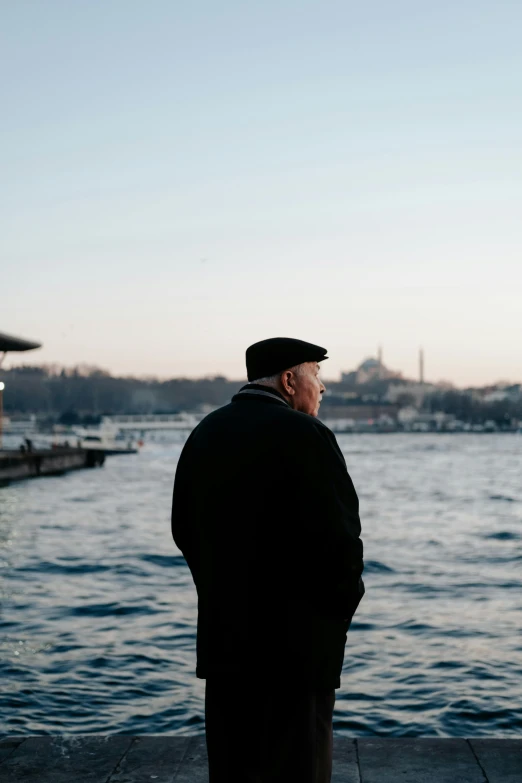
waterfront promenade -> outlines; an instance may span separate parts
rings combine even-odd
[[[3,783],[71,783],[76,780],[88,783],[208,783],[206,748],[204,735],[184,736],[73,735],[65,736],[52,735],[23,737],[7,736],[0,739],[0,778]],[[356,740],[335,736],[334,741],[332,783],[448,783],[520,783],[522,779],[522,739],[361,738]]]

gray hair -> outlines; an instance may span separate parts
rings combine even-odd
[[[250,382],[249,383],[261,384],[271,386],[276,386],[280,378],[281,374],[288,370],[284,370],[274,375],[257,379]],[[303,374],[304,370],[304,364],[303,363],[287,369],[297,375]]]

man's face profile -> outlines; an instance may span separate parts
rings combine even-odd
[[[317,417],[321,400],[321,395],[325,391],[325,387],[319,376],[320,367],[319,362],[313,362],[305,362],[300,367],[300,373],[295,373],[290,370],[285,372],[281,379],[286,392],[290,397],[290,402],[292,409]]]

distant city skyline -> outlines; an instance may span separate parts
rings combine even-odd
[[[373,354],[368,354],[350,367],[342,367],[337,375],[342,376],[358,370],[365,364],[370,362],[381,363],[382,367],[389,372],[385,372],[384,378],[397,378],[397,380],[415,381],[428,384],[449,383],[457,387],[469,385],[486,386],[501,383],[521,383],[522,379],[506,378],[498,378],[494,381],[476,384],[457,384],[452,378],[425,379],[425,352],[421,346],[417,351],[417,375],[404,372],[400,367],[390,365],[385,362],[382,345],[379,345]],[[33,360],[28,360],[30,355],[26,353],[8,353],[0,367],[7,369],[22,366],[56,365],[68,368],[79,367],[94,367],[111,372],[109,368],[88,362],[78,362],[71,365],[63,365],[59,362],[45,362],[35,360],[35,354],[31,353]],[[246,374],[245,370],[236,375],[228,375],[222,372],[208,372],[195,376],[184,376],[199,378],[211,376],[222,375],[232,380],[236,379],[240,380]],[[151,373],[134,373],[128,372],[120,375],[136,375],[136,377],[156,377],[161,380],[173,377],[182,377],[183,373],[172,375],[163,376]],[[332,382],[337,382],[342,379],[329,374],[330,359],[322,367],[321,377]],[[379,377],[377,372],[373,377]],[[398,373],[397,377],[392,373]],[[119,373],[110,373],[116,375]]]
[[[450,380],[459,387],[521,380],[520,329],[522,218],[522,103],[520,96],[522,6],[508,1],[420,4],[414,0],[377,0],[373,4],[268,0],[261,4],[199,2],[181,5],[159,0],[143,4],[113,0],[106,4],[20,3],[4,8],[0,36],[2,120],[0,143],[2,231],[0,238],[1,330],[38,340],[45,347],[29,355],[9,357],[4,366],[23,363],[95,364],[116,374],[243,378],[245,347],[258,340],[278,335],[297,337],[327,346],[330,358],[322,369],[325,379],[338,377],[383,346],[385,363],[417,378],[419,345],[424,347],[426,381]]]

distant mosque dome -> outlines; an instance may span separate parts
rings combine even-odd
[[[388,369],[384,364],[382,360],[382,349],[379,348],[378,358],[368,357],[358,366],[356,370],[349,373],[342,373],[342,381],[347,383],[364,384],[376,380],[385,380],[395,378],[402,378],[402,373]]]
[[[359,365],[358,370],[362,370],[366,371],[378,369],[380,366],[380,360],[372,358],[368,358]]]

